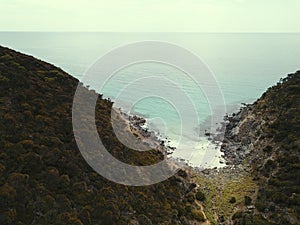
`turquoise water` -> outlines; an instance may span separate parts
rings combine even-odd
[[[0,45],[6,46],[31,55],[54,64],[81,80],[89,67],[104,54],[119,46],[137,41],[150,40],[158,40],[172,43],[187,49],[197,55],[210,69],[214,73],[223,94],[227,111],[231,112],[239,107],[241,102],[251,103],[256,99],[270,86],[274,85],[279,79],[287,74],[300,69],[300,34],[216,34],[194,33],[48,33],[0,32]],[[209,128],[209,117],[211,113],[210,104],[205,97],[205,93],[201,90],[181,71],[170,66],[154,63],[140,63],[125,68],[117,72],[102,90],[96,81],[89,85],[113,100],[119,95],[116,107],[121,107],[124,111],[142,115],[148,118],[148,125],[153,129],[168,137],[176,147],[181,140],[185,146],[177,150],[177,155],[186,159],[197,165],[201,164],[201,156],[203,152],[203,147],[208,144],[203,138],[204,129]],[[194,119],[194,114],[187,110],[184,122],[173,104],[160,96],[166,96],[171,98],[175,96],[180,97],[179,93],[174,92],[175,83],[166,82],[155,83],[155,79],[144,81],[148,84],[143,87],[143,83],[132,82],[139,78],[153,76],[162,77],[174,81],[187,96],[187,100],[181,99],[181,106],[188,109],[192,104],[199,116]],[[148,96],[132,104],[131,101],[138,94]],[[181,123],[185,124],[185,129],[182,129]],[[149,91],[146,87],[152,87]]]

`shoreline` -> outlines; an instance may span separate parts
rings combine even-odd
[[[165,156],[172,154],[172,153],[175,149],[175,147],[170,146],[165,143],[169,143],[169,140],[160,136],[154,131],[149,129],[147,125],[147,120],[144,118],[140,116],[134,115],[130,115],[122,111],[122,109],[113,107],[113,109],[126,125],[126,131],[130,132],[132,134],[138,139],[145,143],[151,148],[156,148],[160,150],[163,154]]]
[[[224,157],[224,153],[220,150],[223,142],[215,138],[218,134],[203,135],[202,142],[197,144],[197,149],[191,157],[191,158],[195,157],[200,156],[199,163],[197,166],[188,159],[179,156],[173,155],[177,148],[169,144],[173,141],[168,139],[168,137],[163,137],[156,131],[150,129],[147,124],[147,118],[137,115],[131,115],[123,112],[121,108],[113,107],[114,112],[117,113],[126,125],[126,130],[132,134],[138,139],[144,143],[145,143],[151,148],[155,148],[159,150],[164,156],[169,158],[175,163],[181,166],[186,167],[190,167],[194,168],[198,170],[205,170],[220,169],[228,166]],[[208,163],[200,157],[207,151],[213,151],[214,156]],[[214,151],[218,151],[217,153]]]

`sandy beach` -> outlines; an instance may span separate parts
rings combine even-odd
[[[139,116],[133,115],[129,115],[121,110],[120,108],[113,108],[112,115],[112,121],[115,132],[121,142],[127,146],[140,151],[146,151],[153,148],[158,150],[163,153],[164,157],[170,158],[173,162],[182,166],[187,166],[197,167],[200,169],[204,169],[221,168],[227,165],[223,157],[223,154],[220,150],[220,143],[211,141],[206,137],[201,138],[200,142],[195,146],[195,150],[190,154],[188,150],[186,154],[184,154],[185,149],[176,149],[176,147],[172,146],[171,143],[176,144],[169,140],[165,137],[159,136],[156,132],[149,129],[147,125],[147,119]],[[119,132],[121,128],[121,132]]]

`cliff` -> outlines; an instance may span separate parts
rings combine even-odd
[[[207,169],[203,171],[193,170],[193,179],[199,186],[205,197],[201,202],[208,220],[212,224],[219,225],[223,224],[242,225],[250,224],[254,225],[299,224],[300,206],[299,192],[300,182],[300,173],[299,169],[300,161],[300,83],[300,71],[289,75],[270,88],[256,101],[252,104],[246,104],[237,112],[225,117],[224,125],[226,126],[224,138],[221,148],[226,166],[222,168]]]
[[[97,174],[83,159],[76,145],[72,128],[72,106],[74,93],[78,84],[77,80],[60,69],[45,62],[0,46],[0,214],[0,224],[4,225],[41,224],[74,224],[79,225],[102,224],[106,225],[119,224],[199,224],[205,220],[200,208],[195,202],[193,195],[186,195],[194,186],[187,181],[188,176],[184,171],[163,182],[154,185],[142,187],[133,187],[117,184],[109,181]],[[160,161],[164,157],[161,151],[154,149],[145,153],[131,150],[121,144],[114,134],[110,120],[112,107],[112,102],[99,95],[96,107],[96,122],[97,128],[104,144],[115,157],[127,163],[135,165],[147,165]]]
[[[244,106],[239,112],[234,114],[228,118],[229,123],[227,125],[225,138],[223,144],[223,149],[228,165],[240,165],[245,168],[249,168],[251,177],[258,185],[257,193],[253,194],[253,199],[249,199],[249,205],[252,205],[251,210],[242,210],[236,213],[233,217],[235,224],[299,224],[300,218],[300,210],[299,206],[300,202],[300,135],[300,71],[293,74],[289,74],[286,78],[282,79],[274,86],[269,88],[255,103]]]

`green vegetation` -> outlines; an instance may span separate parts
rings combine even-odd
[[[229,203],[233,204],[237,202],[236,201],[235,197],[231,197],[231,200],[230,198]]]
[[[199,211],[199,207],[195,205],[193,196],[188,198],[186,194],[188,183],[186,179],[177,175],[159,184],[143,187],[130,187],[110,182],[93,171],[82,158],[74,139],[72,128],[71,112],[74,93],[77,87],[78,81],[61,70],[49,64],[0,46],[0,225],[45,224],[108,225],[137,224],[137,220],[142,224],[188,224],[189,220],[204,221],[203,216]],[[148,165],[159,161],[164,157],[158,150],[154,149],[148,152],[138,152],[127,148],[120,143],[114,134],[110,121],[112,102],[104,99],[99,94],[96,109],[96,118],[102,118],[96,121],[97,128],[104,144],[114,156],[125,162],[136,165]]]
[[[218,221],[221,217],[224,220],[230,220],[235,211],[239,208],[244,207],[244,202],[245,196],[252,195],[256,194],[254,192],[258,185],[253,181],[251,176],[241,174],[234,178],[230,177],[226,177],[226,175],[217,173],[216,175],[210,175],[208,178],[203,175],[199,174],[194,175],[196,176],[195,181],[199,184],[201,189],[200,193],[204,193],[205,197],[205,201],[203,203],[205,213],[209,221],[213,224],[218,224],[222,221]],[[231,201],[234,197],[235,201]]]
[[[199,190],[200,191],[197,191],[196,195],[196,199],[200,201],[204,201],[205,200],[205,196],[203,192]]]
[[[300,101],[300,71],[289,75],[267,91],[257,103],[257,111],[261,110],[271,118],[275,118],[265,127],[265,133],[267,137],[264,141],[275,143],[275,148],[266,147],[267,153],[272,154],[272,159],[266,159],[263,163],[258,160],[256,164],[263,164],[262,169],[256,168],[253,173],[264,176],[268,178],[261,182],[256,204],[256,208],[263,213],[267,213],[270,221],[283,224],[294,224],[296,220],[300,221],[300,203],[299,199],[300,193],[300,166],[299,168],[300,160]]]
[[[187,172],[182,170],[176,175],[161,183],[145,187],[130,187],[110,182],[93,171],[82,158],[74,139],[71,114],[73,98],[78,81],[61,70],[49,64],[0,46],[0,225],[46,224],[109,225],[117,224],[174,225],[207,222],[206,217],[212,224],[231,223],[238,225],[250,224],[254,225],[299,224],[300,206],[300,122],[300,72],[289,75],[265,93],[252,105],[243,109],[241,114],[243,121],[240,125],[240,136],[236,135],[237,140],[247,136],[252,145],[244,163],[247,171],[213,172],[209,175],[196,173],[194,180],[200,186],[191,191]],[[96,107],[96,124],[103,143],[113,156],[124,162],[134,165],[149,165],[160,161],[164,157],[160,151],[153,149],[147,152],[140,152],[129,149],[120,143],[115,135],[110,121],[113,103],[99,95]],[[117,125],[121,129],[125,129],[126,125],[121,119]],[[112,119],[119,120],[118,116],[114,115]]]
[[[247,109],[251,124],[255,124],[254,129],[262,131],[257,133],[253,136],[249,130],[245,135],[252,137],[253,149],[246,159],[251,163],[253,176],[259,186],[258,194],[256,199],[245,198],[245,204],[255,204],[257,211],[249,214],[241,212],[235,216],[235,220],[236,224],[299,224],[300,218],[300,165],[300,71],[289,75],[274,86],[270,88],[251,106],[251,110]]]

